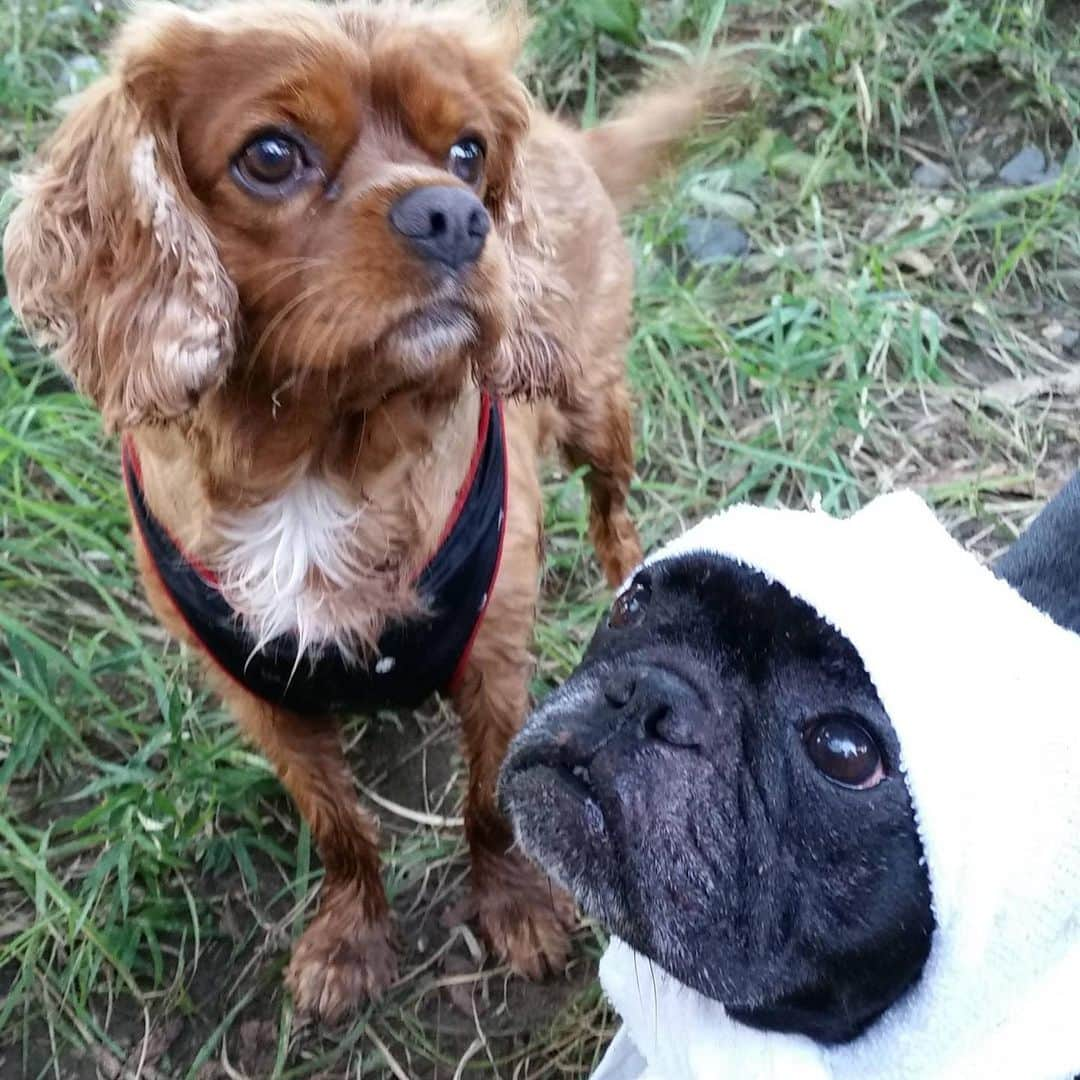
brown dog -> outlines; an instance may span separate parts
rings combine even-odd
[[[511,849],[511,835],[493,800],[497,769],[525,711],[542,536],[538,452],[553,439],[573,466],[588,465],[592,537],[609,582],[619,582],[641,555],[625,504],[633,467],[629,402],[623,367],[632,273],[616,216],[706,106],[724,105],[725,87],[706,77],[641,97],[616,121],[583,135],[536,111],[512,72],[521,30],[515,18],[490,19],[471,10],[366,4],[331,7],[276,0],[193,13],[165,5],[140,10],[117,40],[110,74],[82,96],[27,177],[5,239],[7,278],[18,314],[122,434],[141,576],[161,622],[197,649],[237,720],[273,763],[314,834],[325,869],[320,911],[295,949],[287,977],[299,1009],[331,1017],[391,982],[396,966],[373,819],[359,806],[330,711],[359,702],[404,703],[426,693],[428,677],[448,682],[462,722],[469,777],[465,814],[478,922],[495,952],[530,976],[564,964],[569,906]],[[377,682],[401,661],[397,692],[379,696]],[[424,574],[450,564],[452,585],[435,587]],[[413,657],[389,655],[390,640]]]

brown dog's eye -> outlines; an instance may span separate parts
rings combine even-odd
[[[608,626],[615,629],[619,629],[639,626],[644,620],[651,597],[651,589],[648,580],[639,576],[614,602],[609,615]]]
[[[308,173],[308,162],[303,149],[296,139],[284,132],[273,130],[260,133],[244,146],[233,161],[233,173],[241,185],[253,194],[266,198],[282,198],[292,193]]]
[[[846,717],[837,716],[824,719],[811,726],[804,738],[807,753],[816,768],[831,781],[850,788],[865,789],[876,786],[885,776],[881,752],[875,740],[861,725]]]
[[[448,168],[458,179],[471,186],[476,186],[482,176],[485,152],[482,142],[478,138],[467,137],[460,140],[452,146],[449,153]]]

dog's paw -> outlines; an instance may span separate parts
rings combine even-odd
[[[570,947],[569,936],[577,921],[573,900],[547,877],[515,852],[500,859],[497,869],[489,866],[483,880],[474,885],[473,907],[481,932],[494,953],[516,973],[537,980],[550,973],[560,973],[566,969]]]
[[[377,998],[397,979],[398,959],[394,946],[392,925],[387,915],[373,922],[362,913],[357,902],[355,911],[343,911],[340,905],[321,911],[295,946],[285,979],[298,1014],[328,1023],[339,1020],[367,1000]]]

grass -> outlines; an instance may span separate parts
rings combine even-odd
[[[1035,144],[1063,162],[1080,123],[1080,33],[1069,0],[830,0],[663,0],[540,0],[526,71],[539,98],[591,121],[658,59],[707,49],[714,40],[762,41],[766,92],[750,116],[692,146],[686,164],[628,224],[640,269],[630,367],[639,403],[637,517],[649,545],[727,502],[746,498],[847,511],[883,489],[912,485],[925,494],[957,535],[987,557],[1005,545],[1078,462],[1076,313],[1080,308],[1080,175],[1076,152],[1057,180],[1021,189],[966,182],[963,172],[979,154],[998,167],[1021,144]],[[465,865],[461,830],[383,811],[387,885],[409,943],[403,980],[384,1003],[333,1034],[298,1028],[278,984],[286,949],[309,915],[320,872],[309,842],[265,763],[245,746],[151,618],[134,580],[115,452],[92,412],[21,338],[4,301],[0,308],[0,1076],[54,1076],[585,1076],[613,1026],[592,976],[603,935],[584,927],[567,981],[530,989],[486,964],[470,931],[440,917],[460,895]],[[118,10],[109,2],[22,0],[0,10],[0,182],[54,123],[53,102],[89,81]],[[414,716],[357,721],[348,734],[362,789],[439,819],[458,813],[460,768],[450,713],[437,706]],[[569,672],[607,598],[587,546],[579,478],[549,473],[548,563],[538,640],[537,694]],[[687,256],[687,221],[725,211],[743,216],[751,252],[739,261],[704,265]],[[938,192],[912,186],[912,170],[926,159],[946,164],[953,179]]]

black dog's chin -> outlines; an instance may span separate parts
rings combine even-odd
[[[539,832],[541,839],[549,836],[560,841],[576,837],[583,841],[601,842],[606,836],[603,813],[590,786],[587,769],[541,762],[527,764],[506,773],[500,786],[502,805],[521,839]],[[527,844],[527,849],[540,862],[548,852],[534,851]]]
[[[820,1044],[828,1046],[843,1045],[864,1033],[885,1011],[887,1004],[848,1016],[829,993],[817,995],[811,992],[755,1007],[726,1006],[728,1014],[739,1022],[762,1031],[773,1031],[807,1036]]]
[[[586,770],[539,760],[521,760],[504,769],[499,786],[500,803],[524,852],[574,896],[586,914],[617,931],[626,920],[626,906],[620,887],[615,855],[599,803],[594,796]]]

